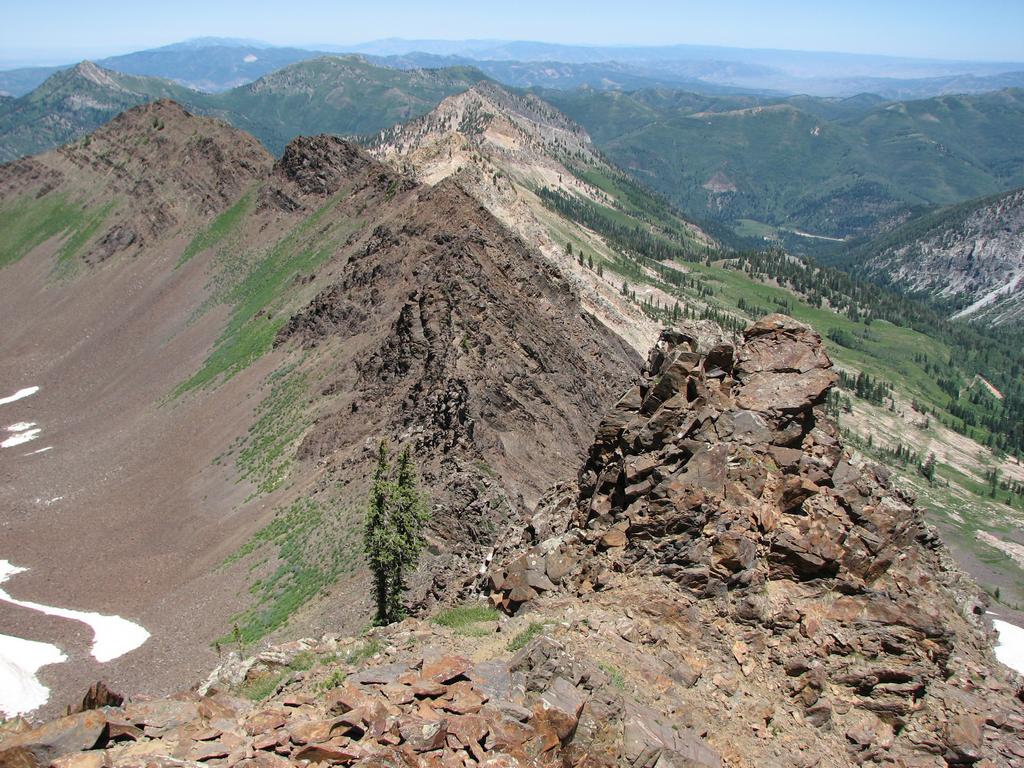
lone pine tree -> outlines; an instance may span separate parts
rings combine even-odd
[[[417,488],[417,480],[410,450],[407,446],[399,456],[397,468],[393,471],[386,441],[381,441],[378,450],[378,459],[369,496],[364,528],[364,549],[373,578],[378,624],[387,624],[400,620],[405,615],[401,597],[406,589],[405,575],[416,566],[423,543],[422,528],[429,516],[422,496]]]

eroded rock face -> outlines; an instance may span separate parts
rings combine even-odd
[[[494,605],[515,612],[545,594],[611,592],[639,578],[670,580],[699,613],[716,615],[721,638],[745,676],[762,667],[769,688],[798,704],[803,721],[821,729],[850,728],[850,763],[903,759],[914,765],[971,764],[985,758],[999,765],[1020,757],[1024,712],[1008,673],[993,660],[980,592],[955,567],[938,538],[909,499],[890,487],[884,472],[858,464],[843,449],[835,428],[818,409],[835,377],[819,336],[804,324],[774,314],[747,328],[740,344],[700,348],[694,337],[668,330],[651,353],[642,380],[623,397],[601,425],[572,497],[565,490],[547,505],[561,505],[563,525],[553,523],[550,509],[537,511],[549,536],[533,536],[528,545],[491,565],[485,587]],[[984,727],[996,709],[1000,726]]]
[[[504,527],[526,515],[528,506],[555,480],[572,473],[590,442],[597,419],[643,362],[623,341],[587,314],[570,287],[529,245],[513,235],[452,180],[394,197],[395,213],[358,237],[351,256],[328,285],[283,326],[276,339],[277,347],[301,347],[333,361],[321,390],[332,398],[303,438],[296,454],[301,461],[327,464],[340,478],[362,475],[353,487],[362,498],[375,442],[384,434],[411,447],[431,501],[430,546],[419,575],[411,581],[410,605],[420,610],[474,582],[482,559]],[[367,172],[348,183],[375,185],[381,206],[386,206],[391,180],[379,187],[377,173],[393,173],[366,157]]]

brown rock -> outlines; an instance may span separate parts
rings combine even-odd
[[[429,679],[420,679],[415,681],[409,686],[414,696],[421,698],[436,698],[446,694],[447,688],[442,684]]]
[[[343,713],[359,707],[364,707],[372,704],[371,697],[357,687],[348,682],[341,686],[334,688],[324,697],[324,704],[329,712],[336,713]]]
[[[102,750],[93,750],[91,751],[71,753],[53,760],[51,764],[52,768],[103,768],[107,759],[107,753]]]
[[[305,760],[315,763],[320,762],[348,764],[362,758],[366,753],[365,748],[346,739],[340,738],[326,742],[308,745],[292,754],[292,760]]]
[[[291,762],[286,758],[267,752],[260,752],[251,758],[243,760],[236,764],[236,768],[290,768]]]
[[[60,718],[28,731],[7,736],[0,745],[0,767],[15,768],[19,766],[45,766],[57,758],[69,753],[93,749],[106,743],[107,735],[107,720],[103,713],[96,709]]]
[[[291,742],[299,746],[324,742],[330,739],[335,724],[335,720],[305,720],[307,721],[292,722],[288,724],[287,729]]]
[[[539,695],[537,703],[534,708],[533,724],[540,731],[550,730],[556,737],[558,741],[564,743],[572,737],[578,723],[580,714],[586,702],[586,696],[562,676],[557,676],[551,682],[550,686]]]
[[[91,686],[84,696],[82,701],[75,709],[69,709],[68,714],[87,711],[91,709],[99,709],[103,707],[120,707],[124,701],[124,697],[119,694],[112,692],[101,680]]]
[[[192,701],[182,701],[170,699],[145,702],[132,702],[126,705],[124,709],[126,718],[133,723],[140,726],[147,726],[158,729],[175,728],[196,719],[199,714],[199,703]]]
[[[624,547],[628,544],[628,539],[625,532],[617,528],[612,528],[602,535],[600,541],[601,546],[605,548],[619,548]]]
[[[471,682],[461,681],[453,684],[449,687],[445,699],[441,704],[442,708],[450,712],[463,715],[479,712],[483,704],[487,701],[487,697],[477,690]]]
[[[545,569],[547,577],[555,584],[559,584],[565,576],[569,574],[576,565],[576,561],[572,557],[565,553],[559,552],[552,552],[547,555],[545,559]]]
[[[278,710],[267,709],[250,715],[246,718],[244,726],[246,732],[253,735],[275,730],[284,727],[288,721],[288,716],[286,712]]]
[[[471,661],[465,657],[455,656],[447,656],[440,659],[424,664],[421,671],[421,678],[444,684],[451,683],[465,677],[473,666]]]
[[[834,384],[838,377],[833,371],[816,368],[800,374],[763,372],[753,374],[745,380],[737,395],[737,403],[741,408],[763,412],[787,412],[804,410],[822,401],[827,390]]]
[[[210,760],[224,758],[228,756],[230,752],[229,747],[218,741],[207,741],[193,744],[186,754],[186,760],[197,762],[204,762]]]
[[[415,752],[420,753],[442,748],[446,744],[447,728],[447,721],[443,719],[434,721],[427,720],[417,717],[406,717],[399,724],[400,733],[404,743],[408,745]]]

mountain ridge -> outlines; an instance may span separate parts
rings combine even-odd
[[[476,551],[579,456],[600,410],[640,359],[634,351],[585,312],[568,282],[453,181],[429,189],[378,162],[352,143],[328,136],[295,139],[276,162],[252,136],[166,101],[131,109],[86,139],[47,154],[0,167],[0,221],[5,233],[3,300],[7,322],[0,379],[42,387],[33,397],[3,407],[14,421],[35,421],[52,450],[38,455],[4,452],[21,479],[0,492],[15,515],[5,535],[25,572],[11,588],[12,594],[124,614],[152,634],[139,650],[98,668],[68,625],[27,613],[2,630],[64,647],[73,662],[40,673],[59,699],[97,673],[116,686],[131,679],[157,693],[210,664],[214,643],[237,629],[248,643],[282,629],[362,622],[366,579],[354,541],[379,439],[411,445],[433,505],[429,555],[414,582],[413,599],[432,604],[431,567],[472,568]],[[76,513],[58,528],[41,522],[73,505]],[[114,542],[107,537],[111,526],[126,532]],[[200,606],[187,595],[206,594]]]

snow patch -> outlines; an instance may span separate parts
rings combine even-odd
[[[1,442],[0,443],[0,448],[8,448],[17,446],[35,439],[41,434],[41,429],[37,428],[33,428],[15,434],[11,437]]]
[[[993,619],[993,624],[998,633],[999,637],[995,650],[995,654],[998,660],[1024,676],[1024,628],[1009,623],[999,619]]]
[[[12,432],[20,432],[25,431],[33,427],[38,426],[33,422],[19,422],[6,427],[7,431]]]
[[[0,634],[0,714],[8,718],[27,713],[45,704],[49,698],[49,690],[37,679],[36,674],[41,667],[68,661],[67,656],[55,645]]]
[[[52,450],[54,446],[46,446],[48,447],[41,448],[37,450],[22,455],[29,456],[40,454]]]
[[[117,658],[141,646],[150,636],[149,632],[139,625],[120,617],[53,607],[13,598],[5,591],[0,588],[0,599],[14,605],[39,611],[45,614],[78,621],[88,624],[93,629],[94,637],[91,653],[98,662],[106,662]],[[6,560],[0,560],[0,584],[4,583],[9,577],[27,570],[12,564]]]
[[[252,63],[258,60],[257,56],[252,54],[248,54],[243,58],[243,62],[248,63]]]
[[[39,391],[40,387],[38,386],[31,386],[33,387],[24,388],[18,391],[13,395],[6,397],[0,399],[0,405],[2,405],[10,403],[32,395]]]

